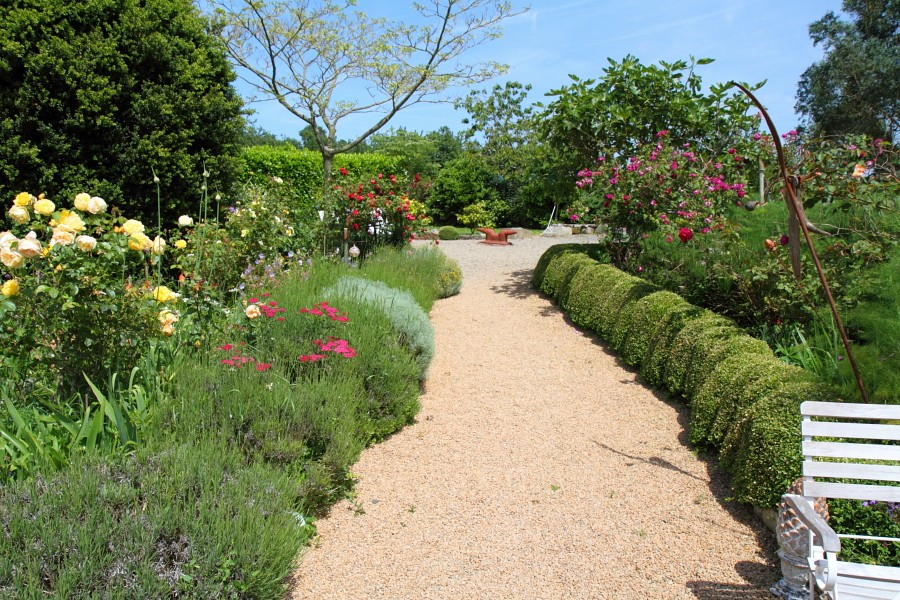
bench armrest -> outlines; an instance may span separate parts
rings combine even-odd
[[[819,546],[827,553],[839,553],[841,548],[840,540],[835,532],[828,524],[813,508],[811,504],[813,499],[798,495],[786,494],[781,498],[795,510],[799,519],[816,537]]]

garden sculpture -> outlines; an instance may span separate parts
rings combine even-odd
[[[477,230],[485,234],[486,238],[479,243],[494,245],[513,245],[506,239],[511,235],[518,233],[515,229],[503,229],[498,232],[488,228],[478,228]]]

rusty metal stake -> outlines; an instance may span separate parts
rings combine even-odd
[[[822,285],[854,374],[863,402],[868,403],[869,399],[845,329],[841,319],[819,258],[812,242],[809,229],[804,218],[797,219],[811,254],[820,281]],[[786,163],[778,134],[773,122],[765,109],[755,96],[747,88],[736,82],[731,82],[728,84],[737,87],[746,94],[759,109],[765,120],[772,135],[776,150],[780,172],[784,180],[789,202],[791,216],[804,214],[796,194],[795,188],[787,171]]]

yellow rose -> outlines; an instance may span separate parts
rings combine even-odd
[[[259,306],[255,304],[251,304],[245,308],[245,315],[250,319],[254,319],[260,316],[261,312]]]
[[[176,323],[179,319],[178,313],[172,311],[167,309],[161,310],[158,315],[158,319],[161,325],[164,326],[168,324],[172,324]]]
[[[3,296],[10,297],[18,295],[19,291],[19,285],[17,279],[12,279],[5,282],[0,289],[0,292]]]
[[[151,249],[153,242],[144,234],[140,232],[136,232],[129,237],[128,244],[129,248],[135,251],[146,251]]]
[[[7,267],[11,269],[19,268],[23,262],[23,256],[19,253],[7,248],[0,248],[0,262]]]
[[[83,251],[88,252],[92,251],[95,247],[97,242],[96,239],[91,236],[85,235],[81,235],[76,238],[75,242],[78,248]]]
[[[87,211],[94,215],[106,212],[107,208],[107,204],[105,200],[99,197],[93,196],[95,197],[91,197],[87,203]]]
[[[41,242],[37,240],[35,231],[31,231],[26,237],[20,240],[17,248],[19,253],[26,258],[32,258],[40,254],[42,250]]]
[[[59,226],[53,229],[53,234],[49,244],[52,246],[58,245],[67,246],[73,244],[75,238],[74,233],[65,227]]]
[[[153,289],[150,293],[151,297],[157,301],[157,302],[164,303],[177,300],[180,295],[174,292],[165,286],[160,286]]]
[[[122,225],[124,233],[130,236],[134,235],[136,233],[143,233],[145,229],[144,225],[138,220],[129,219]]]
[[[157,235],[152,242],[151,247],[151,252],[156,255],[162,255],[165,251],[166,243],[165,239]]]
[[[187,244],[188,243],[184,240],[182,239],[175,241],[174,246],[178,249],[182,249],[186,248]]]
[[[24,207],[28,206],[33,203],[36,199],[30,193],[26,192],[22,192],[17,195],[14,200],[14,205],[17,206]]]
[[[23,224],[28,222],[30,218],[30,215],[27,208],[22,206],[16,205],[11,207],[8,213],[9,218],[16,224]]]
[[[78,214],[67,210],[61,210],[58,226],[64,227],[74,233],[75,232],[83,231],[85,228],[84,222]]]
[[[78,210],[83,211],[87,211],[88,202],[91,198],[89,194],[83,192],[76,195],[74,199],[74,207]]]
[[[49,216],[54,212],[55,208],[55,204],[48,199],[41,199],[34,203],[34,209],[36,213],[45,216]]]

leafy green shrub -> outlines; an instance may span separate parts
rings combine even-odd
[[[456,218],[460,225],[470,228],[473,232],[480,227],[492,228],[497,226],[495,217],[489,210],[484,202],[478,202],[465,207],[461,214],[457,214]]]
[[[456,228],[452,226],[444,226],[439,229],[438,234],[440,240],[451,241],[459,239],[460,235]]]
[[[462,284],[462,271],[458,263],[445,255],[445,259],[443,262],[442,269],[438,276],[438,298],[447,298],[455,295],[460,292]]]
[[[606,290],[622,278],[624,274],[608,264],[598,264],[592,265],[587,265],[577,271],[571,282],[567,303],[567,308],[570,317],[575,324],[597,333],[603,315],[598,300]]]
[[[656,286],[639,278],[625,277],[607,292],[602,300],[600,332],[615,350],[621,350],[627,335],[627,329],[619,325],[620,321],[628,316],[626,312],[629,307],[642,298],[659,290]]]
[[[675,303],[664,313],[654,334],[650,340],[645,357],[641,364],[639,373],[647,383],[653,386],[662,386],[663,384],[670,353],[671,346],[677,336],[686,324],[706,313],[704,310],[689,304],[681,304]]]
[[[684,395],[692,403],[699,388],[722,361],[731,356],[740,356],[747,359],[754,355],[769,357],[773,356],[772,352],[766,343],[741,332],[727,328],[718,333],[701,334],[695,345],[696,353],[690,369],[685,375],[684,384]]]
[[[691,442],[707,446],[719,447],[735,421],[757,398],[747,392],[751,389],[756,389],[755,382],[773,378],[785,381],[802,377],[803,373],[795,367],[790,366],[775,358],[771,352],[749,353],[737,352],[723,358],[697,390],[691,401]]]
[[[805,377],[799,379],[775,375],[753,384],[746,392],[746,397],[756,399],[754,403],[735,419],[734,424],[725,436],[720,453],[721,465],[733,474],[732,486],[737,500],[765,508],[773,508],[793,481],[800,476],[802,459],[800,443],[800,404],[805,400],[839,401],[834,389],[819,382],[811,382]]]
[[[230,83],[236,78],[223,44],[211,30],[207,20],[190,0],[86,0],[82,2],[28,0],[0,5],[0,38],[6,40],[0,72],[4,90],[0,103],[0,198],[8,198],[24,189],[55,190],[62,199],[88,189],[132,217],[156,217],[156,189],[152,186],[153,168],[161,181],[164,217],[172,220],[187,211],[201,195],[202,185],[229,193],[239,173],[238,144],[243,124],[241,99]],[[204,170],[212,174],[210,181],[201,176]],[[41,36],[30,35],[28,31],[43,31]]]
[[[664,384],[671,393],[685,396],[685,379],[693,368],[694,362],[699,356],[698,347],[704,340],[711,339],[736,337],[742,333],[732,321],[707,310],[704,314],[687,322],[673,339],[670,349],[665,371]]]
[[[837,533],[872,535],[900,538],[900,525],[897,521],[896,507],[890,507],[882,503],[872,506],[863,501],[839,499],[829,499],[828,504],[830,517],[829,523]],[[841,540],[841,548],[840,557],[843,561],[890,566],[900,566],[900,546],[896,543],[846,538]]]
[[[597,264],[594,260],[584,254],[577,252],[559,254],[547,267],[539,290],[553,298],[558,303],[563,306],[562,298],[568,296],[570,282],[579,269],[588,265]]]
[[[679,295],[666,291],[658,291],[649,294],[631,304],[623,310],[617,325],[617,331],[622,331],[618,335],[624,337],[624,341],[621,347],[621,355],[626,364],[633,366],[639,366],[644,360],[649,348],[650,342],[658,329],[663,316],[675,306],[689,306]]]
[[[387,314],[397,331],[401,334],[404,344],[409,348],[420,367],[420,378],[425,379],[435,351],[434,332],[428,315],[408,291],[392,288],[381,282],[368,280],[358,277],[342,277],[335,286],[325,291],[323,295],[328,298],[339,297],[350,297],[364,303],[369,303],[381,309]]]
[[[533,271],[532,278],[532,284],[536,289],[540,289],[545,275],[546,269],[555,258],[561,254],[577,252],[586,254],[601,263],[609,263],[608,258],[597,244],[558,244],[550,247],[543,253]]]
[[[495,175],[480,154],[468,153],[446,162],[435,178],[433,185],[428,197],[428,212],[439,223],[458,224],[456,215],[461,214],[466,206],[481,203],[489,208],[501,204],[500,195],[492,184]]]
[[[800,424],[799,403],[788,401],[775,397],[769,397],[758,402],[742,413],[726,439],[720,455],[722,466],[733,472],[732,485],[737,499],[760,507],[771,508],[776,506],[781,496],[801,473]]]

